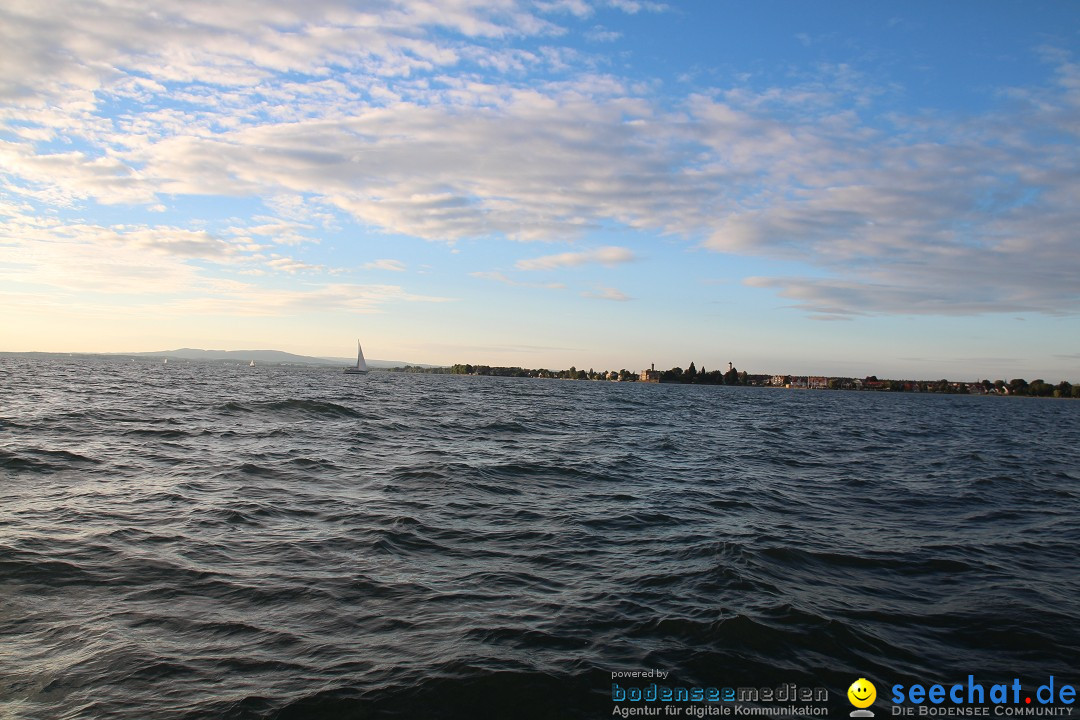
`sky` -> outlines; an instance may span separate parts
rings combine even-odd
[[[751,372],[908,378],[1080,380],[1080,2],[653,2],[645,0],[204,0],[6,0],[0,11],[0,351],[121,352],[175,349],[276,349],[308,355],[348,357],[359,337],[368,357],[437,364],[466,363],[556,368],[734,367]]]

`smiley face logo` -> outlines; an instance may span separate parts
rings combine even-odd
[[[857,708],[866,708],[873,704],[876,698],[876,689],[874,685],[865,678],[858,678],[849,688],[847,693],[850,703]]]

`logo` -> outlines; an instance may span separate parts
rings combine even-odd
[[[874,713],[866,709],[873,704],[876,698],[876,688],[871,682],[864,678],[858,678],[849,688],[847,694],[849,700],[856,709],[850,713],[850,717],[874,717]]]
[[[969,716],[973,715],[1020,716],[1071,715],[1076,698],[1076,687],[1050,675],[1047,683],[1039,686],[1033,693],[1022,684],[1020,678],[1014,677],[1011,683],[1000,682],[987,687],[969,673],[966,684],[959,681],[951,685],[914,683],[909,686],[898,684],[892,686],[892,716]]]

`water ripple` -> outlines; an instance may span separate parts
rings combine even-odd
[[[1080,582],[1074,564],[1078,542],[1080,403],[1011,399],[815,392],[382,374],[344,379],[338,370],[184,364],[168,367],[98,360],[30,360],[0,357],[0,478],[6,496],[0,508],[0,715],[6,718],[572,718],[610,714],[610,671],[661,667],[685,684],[774,685],[783,680],[841,691],[859,674],[906,683],[968,674],[1067,676],[1080,646]]]

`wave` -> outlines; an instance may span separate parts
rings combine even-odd
[[[264,414],[299,417],[304,418],[362,418],[362,414],[348,407],[332,402],[307,399],[289,399],[283,400],[248,403],[237,401],[230,401],[218,407],[219,411],[226,415],[249,414]]]
[[[98,466],[103,464],[102,460],[65,450],[52,450],[33,448],[17,452],[0,449],[0,467],[15,470],[38,472],[54,472],[88,466]]]
[[[176,429],[169,429],[165,430],[149,428],[138,428],[125,431],[124,435],[129,435],[156,438],[165,440],[170,439],[178,439],[191,437],[192,433],[184,430]]]
[[[182,385],[135,373],[102,396],[92,367],[79,375],[87,394],[70,395],[68,378],[38,372],[33,387],[55,399],[46,416],[1,426],[0,616],[6,629],[4,685],[19,717],[200,718],[566,718],[610,716],[611,671],[663,668],[676,683],[825,684],[839,699],[855,675],[923,683],[972,671],[1003,677],[1062,676],[1080,645],[1080,586],[1073,560],[1079,539],[1075,458],[1080,419],[1054,403],[1052,417],[1037,403],[957,404],[945,398],[525,381],[388,374],[333,391],[323,370],[273,368],[273,385],[210,366],[197,383]],[[933,428],[934,443],[908,442],[906,428]]]

